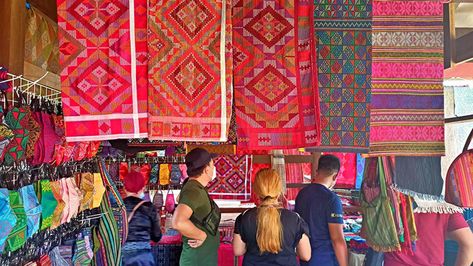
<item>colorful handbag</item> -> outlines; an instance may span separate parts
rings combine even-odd
[[[172,213],[174,211],[175,207],[175,200],[173,192],[169,186],[168,192],[166,197],[165,210],[170,213]]]
[[[473,149],[467,150],[473,138],[473,129],[467,139],[462,153],[453,161],[448,170],[446,178],[446,191],[445,200],[448,202],[460,207],[469,208],[473,208]]]
[[[158,211],[163,207],[164,203],[164,198],[162,192],[159,188],[159,186],[158,185],[158,189],[154,195],[153,200],[153,204]]]
[[[182,173],[180,169],[178,164],[174,164],[171,166],[170,179],[170,183],[174,185],[176,185],[180,184],[181,178],[182,177]]]

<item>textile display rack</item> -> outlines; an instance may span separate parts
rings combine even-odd
[[[8,79],[0,81],[0,84],[3,83],[11,82],[11,88],[15,91],[25,94],[31,98],[34,97],[39,97],[40,99],[50,101],[55,104],[61,105],[61,91],[45,85],[38,83],[47,76],[49,72],[46,72],[43,76],[38,79],[34,81],[25,78],[21,75],[15,75],[7,72]],[[14,106],[18,100],[12,92],[10,101]]]
[[[129,163],[142,165],[143,164],[184,164],[185,162],[185,157],[183,156],[164,156],[142,157],[130,157],[125,156],[121,157],[106,157],[104,160],[106,164],[121,162],[125,162]]]

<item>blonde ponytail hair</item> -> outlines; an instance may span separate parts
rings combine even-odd
[[[254,183],[254,191],[261,201],[261,203],[258,207],[257,218],[257,229],[256,238],[259,249],[261,253],[266,252],[275,254],[280,252],[282,249],[282,227],[279,210],[280,206],[278,199],[282,192],[282,186],[281,179],[275,170],[271,169],[261,169],[256,175]]]

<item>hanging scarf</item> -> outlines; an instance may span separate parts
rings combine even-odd
[[[109,193],[108,192],[103,195],[100,207],[102,215],[100,219],[98,227],[93,231],[94,245],[94,265],[107,266],[111,265],[116,266],[121,266],[121,244],[117,222],[114,216],[109,197]]]
[[[80,211],[83,211],[91,208],[92,206],[94,191],[94,175],[91,173],[83,173],[81,174],[80,183],[80,190],[83,197],[80,204]]]
[[[39,187],[41,202],[42,213],[41,226],[41,230],[47,229],[47,228],[51,227],[52,224],[53,214],[56,208],[57,204],[57,202],[53,194],[51,186],[51,182],[48,180],[41,180],[39,183]]]
[[[0,253],[2,253],[5,247],[6,242],[7,238],[12,230],[15,226],[17,222],[17,218],[14,213],[10,206],[10,201],[8,189],[0,188],[0,216],[1,226],[2,230],[0,230]]]
[[[391,252],[400,250],[400,245],[392,212],[391,207],[386,188],[385,176],[382,162],[383,161],[377,158],[368,158],[366,162],[367,171],[365,171],[365,176],[363,181],[362,190],[361,204],[363,212],[362,235],[367,240],[367,244],[376,251],[381,252]],[[376,167],[377,165],[377,171],[373,171]]]
[[[63,193],[60,181],[52,181],[50,184],[53,195],[56,200],[57,204],[52,216],[51,229],[54,229],[58,227],[61,223],[61,219],[63,211],[65,207],[65,204],[62,198]]]
[[[19,189],[19,192],[22,198],[24,205],[24,209],[26,214],[27,222],[27,238],[29,238],[39,230],[42,209],[39,203],[38,198],[35,192],[33,185],[29,185]]]
[[[29,136],[29,132],[27,128],[27,113],[23,108],[19,108],[15,107],[5,115],[5,122],[13,132],[14,136],[12,140],[5,149],[4,156],[4,162],[6,165],[10,165],[16,162],[20,161],[24,159]]]
[[[114,215],[118,225],[120,240],[123,246],[126,240],[126,235],[128,231],[127,215],[125,206],[122,198],[113,180],[107,171],[106,172],[105,162],[102,160],[99,165],[100,169],[103,179],[104,183],[108,188],[110,195],[110,200]]]
[[[103,183],[102,178],[100,173],[95,173],[93,174],[94,186],[94,190],[92,204],[92,208],[96,208],[100,206],[101,202],[101,201],[106,190]]]
[[[23,201],[18,191],[9,191],[10,206],[14,213],[17,219],[17,221],[14,227],[8,236],[6,241],[7,243],[6,247],[6,251],[14,251],[18,249],[23,246],[26,240],[27,226],[26,215],[23,204]]]
[[[441,195],[443,186],[443,180],[441,174],[441,157],[417,157],[401,156],[396,158],[396,162],[394,180],[395,185],[397,190],[408,195],[426,199],[438,200],[442,199]]]
[[[413,256],[413,247],[412,242],[417,240],[417,232],[413,214],[411,198],[407,195],[399,194],[400,202],[400,206],[401,216],[403,227],[403,234],[404,240],[401,244],[401,248],[403,252]]]
[[[79,211],[80,206],[80,202],[82,198],[82,195],[80,190],[77,186],[74,178],[68,178],[64,180],[66,180],[66,184],[68,189],[69,195],[68,200],[69,198],[69,208],[68,215],[66,218],[66,222],[70,222],[72,218],[76,217]]]
[[[163,186],[168,185],[169,185],[170,181],[170,173],[169,164],[160,164],[159,173],[159,184]]]

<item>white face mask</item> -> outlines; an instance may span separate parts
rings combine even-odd
[[[216,172],[215,166],[213,169],[211,180],[212,181],[217,177]]]
[[[145,198],[145,194],[146,193],[142,192],[138,195],[140,199],[144,199]]]

